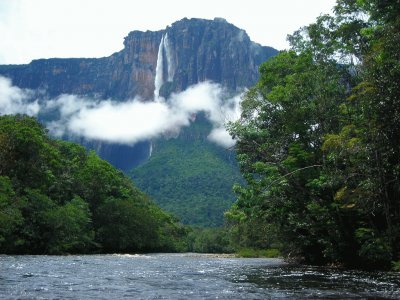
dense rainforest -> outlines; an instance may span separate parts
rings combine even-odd
[[[399,268],[400,252],[400,52],[400,0],[338,0],[334,10],[334,16],[322,15],[312,24],[288,37],[292,47],[264,63],[260,68],[260,80],[245,96],[242,103],[243,112],[239,121],[230,124],[230,133],[237,138],[238,161],[247,184],[234,187],[239,199],[226,215],[234,241],[242,246],[260,248],[278,247],[286,257],[314,264],[332,264],[368,268],[390,268],[393,262]]]
[[[96,155],[92,150],[89,154],[85,148],[74,143],[51,139],[42,125],[33,118],[21,115],[9,116],[0,116],[0,253],[46,254],[103,252],[180,251],[184,249],[183,239],[187,234],[187,229],[153,203],[145,194],[137,189],[129,178]]]
[[[45,130],[35,119],[22,115],[0,117],[0,253],[55,253],[165,251],[228,252],[242,249],[270,249],[269,254],[278,255],[277,249],[286,259],[312,264],[330,264],[349,267],[376,269],[400,269],[400,53],[400,0],[338,0],[332,16],[325,15],[288,37],[292,47],[261,64],[259,82],[245,94],[241,105],[242,113],[239,120],[228,124],[228,129],[237,142],[237,158],[245,183],[237,176],[238,184],[233,187],[238,200],[225,214],[225,227],[213,229],[190,228],[180,225],[176,219],[159,208],[124,175],[96,155],[75,144],[49,138]],[[155,182],[144,182],[141,175],[147,171],[139,168],[133,175],[134,179],[150,192],[157,194],[159,185],[172,186],[162,190],[166,208],[191,212],[184,202],[188,186],[202,186],[203,176],[214,176],[205,172],[203,166],[219,164],[218,157],[201,157],[195,167],[182,160],[182,169],[176,170],[163,158],[179,153],[179,140],[169,143],[159,143],[160,159],[149,160]],[[157,167],[170,168],[174,174],[181,174],[177,187],[183,199],[174,199],[167,190],[175,185],[169,178],[157,178]],[[215,186],[210,186],[210,199],[225,196],[212,194],[221,183],[226,191],[226,181],[216,175]],[[202,225],[207,222],[194,211],[190,218]],[[199,199],[202,209],[207,211],[207,199]],[[201,144],[194,144],[193,153],[201,153]],[[213,225],[220,225],[219,220],[213,220]]]
[[[161,138],[153,141],[153,153],[146,163],[136,168],[130,173],[134,181],[140,189],[155,199],[160,207],[179,217],[183,224],[188,224],[199,227],[221,227],[224,221],[223,213],[228,210],[236,199],[232,189],[233,184],[241,182],[242,178],[238,169],[234,153],[209,141],[207,137],[213,126],[200,113],[190,127],[182,128],[178,136],[170,139]]]

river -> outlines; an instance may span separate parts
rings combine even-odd
[[[392,273],[349,271],[339,271],[335,269],[286,265],[281,259],[235,258],[225,258],[208,255],[188,254],[152,254],[148,255],[84,255],[62,256],[14,256],[0,255],[0,299],[175,299],[308,299],[400,299],[400,273]]]

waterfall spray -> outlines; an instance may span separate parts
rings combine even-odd
[[[158,51],[156,69],[155,81],[154,84],[155,88],[154,93],[154,97],[155,101],[159,101],[160,97],[159,93],[162,86],[164,82],[164,52],[165,52],[167,72],[167,82],[173,82],[174,72],[175,72],[174,68],[173,55],[172,57],[170,42],[168,37],[168,33],[166,33],[165,36],[163,35],[160,42]]]
[[[153,149],[153,145],[152,142],[150,142],[149,153],[148,159],[149,158],[152,156]]]

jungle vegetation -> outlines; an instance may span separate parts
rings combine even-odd
[[[314,23],[299,30],[289,37],[291,49],[281,52],[260,67],[260,78],[257,84],[247,92],[242,103],[243,112],[239,121],[230,124],[230,133],[238,139],[237,156],[246,184],[234,186],[238,200],[226,214],[232,237],[238,246],[260,248],[278,248],[285,257],[312,264],[331,264],[369,268],[390,268],[392,262],[400,260],[400,50],[400,2],[377,0],[338,0],[333,15],[322,15]]]

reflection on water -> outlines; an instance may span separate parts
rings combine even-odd
[[[278,259],[247,259],[221,258],[209,255],[185,254],[153,254],[149,255],[98,255],[76,256],[0,256],[0,299],[118,299],[122,298],[133,299],[274,299],[310,298],[315,299],[400,299],[400,279],[398,273],[371,273],[356,271],[339,271],[325,268],[288,266]]]
[[[263,268],[251,273],[243,280],[237,282],[250,282],[265,290],[270,292],[279,291],[280,294],[284,293],[285,297],[292,298],[300,297],[328,299],[358,298],[373,299],[400,299],[400,274],[396,273],[388,273],[380,272],[376,273],[356,271],[340,271],[326,268],[308,267],[278,266],[280,267]]]

